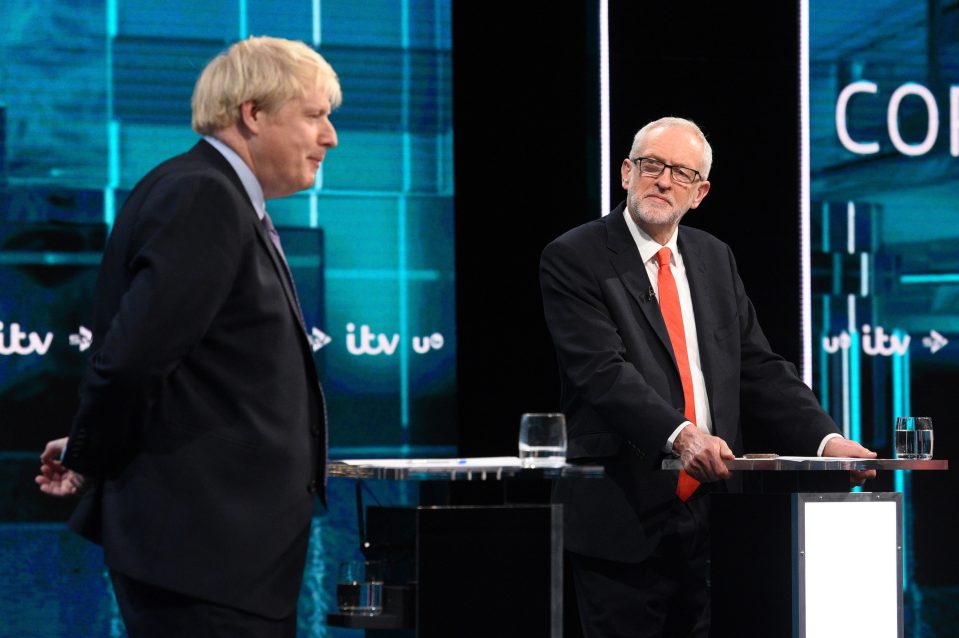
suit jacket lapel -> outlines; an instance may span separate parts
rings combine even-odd
[[[696,326],[697,340],[707,397],[713,421],[714,434],[723,436],[717,429],[717,415],[714,404],[715,376],[717,372],[715,363],[714,340],[715,327],[711,319],[715,314],[712,310],[718,306],[713,296],[715,288],[708,285],[708,280],[705,261],[699,248],[695,241],[690,241],[680,228],[677,242],[683,261],[689,286]]]
[[[203,157],[226,175],[242,195],[248,206],[249,213],[253,216],[255,229],[260,241],[272,262],[291,309],[308,340],[308,333],[292,287],[294,285],[288,272],[261,222],[241,180],[234,169],[218,150],[204,140],[200,140],[190,151]]]
[[[287,268],[288,264],[284,264],[281,257],[278,253],[261,221],[257,219],[256,227],[257,233],[261,243],[269,255],[291,309],[306,336],[308,334],[307,329],[298,304],[297,298],[293,289],[294,283],[291,275]]]
[[[647,322],[671,356],[675,366],[675,357],[664,321],[657,301],[649,295],[651,284],[644,264],[624,219],[625,205],[621,203],[607,218],[607,246],[614,254],[611,261],[625,288],[635,300]]]

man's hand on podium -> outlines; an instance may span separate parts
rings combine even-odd
[[[683,469],[690,475],[701,482],[711,482],[728,478],[732,475],[730,471],[725,465],[724,460],[733,460],[735,456],[723,439],[703,432],[691,423],[681,430],[673,444],[673,451],[678,454],[683,464]]]
[[[827,442],[823,450],[823,457],[875,458],[877,458],[877,453],[867,449],[857,442],[840,437],[834,437]],[[871,479],[876,477],[876,470],[854,470],[850,472],[850,484],[853,486],[860,486],[864,484],[867,479]]]

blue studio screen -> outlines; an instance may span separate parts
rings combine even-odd
[[[190,98],[195,80],[207,62],[234,41],[256,34],[298,39],[315,47],[338,72],[345,98],[332,117],[340,144],[327,155],[313,188],[268,204],[291,266],[328,401],[332,458],[452,455],[456,448],[451,25],[449,0],[240,0],[107,0],[83,2],[0,0],[0,195],[0,636],[120,636],[122,629],[97,547],[70,533],[64,523],[73,504],[41,496],[33,483],[44,442],[67,434],[77,402],[77,386],[89,353],[96,270],[113,222],[132,186],[158,162],[188,150],[199,137],[190,129]],[[358,552],[352,483],[330,481],[330,512],[317,512],[300,609],[301,636],[337,635],[322,620],[333,605],[334,564]],[[416,497],[403,487],[385,488],[379,500],[407,502]]]

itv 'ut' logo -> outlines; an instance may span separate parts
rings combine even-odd
[[[349,353],[355,356],[366,355],[376,356],[382,354],[390,357],[395,353],[400,343],[400,336],[397,332],[392,334],[374,333],[367,324],[359,325],[359,331],[353,322],[346,324],[346,346]],[[421,355],[441,349],[445,342],[443,335],[438,331],[426,336],[414,336],[411,340],[410,344],[414,352]]]

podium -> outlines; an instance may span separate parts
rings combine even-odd
[[[711,554],[712,637],[717,638],[824,638],[866,635],[872,638],[903,637],[902,495],[895,492],[849,492],[849,470],[947,470],[948,460],[800,458],[780,457],[772,459],[735,459],[725,463],[742,480],[742,493],[711,495]],[[366,617],[335,613],[327,615],[329,626],[364,628],[368,637],[416,638],[561,637],[563,631],[562,512],[560,504],[507,502],[500,505],[423,506],[412,508],[369,508],[361,540],[366,557],[403,556],[407,566],[407,586],[386,583],[383,614]],[[524,469],[514,457],[491,459],[393,459],[331,463],[330,476],[358,479],[459,482],[549,481],[560,478],[602,478],[602,467],[569,465],[558,468]],[[663,469],[678,469],[678,460],[663,461]]]
[[[502,504],[366,508],[365,524],[361,524],[361,548],[367,559],[387,559],[395,565],[394,582],[385,584],[383,613],[371,616],[331,613],[327,617],[327,625],[366,629],[366,637],[417,638],[479,638],[498,637],[561,638],[563,629],[563,533],[562,506],[548,503],[510,502],[505,496]],[[561,478],[589,479],[604,476],[602,467],[573,465],[527,469],[514,456],[472,459],[388,459],[333,462],[330,466],[330,477],[405,481],[542,483]],[[363,516],[358,488],[358,513]]]
[[[854,636],[903,638],[902,494],[894,492],[849,492],[848,470],[947,470],[948,460],[808,458],[783,457],[770,459],[734,459],[725,464],[743,480],[742,494],[710,494],[712,637],[762,637],[824,638]],[[678,460],[664,461],[663,469],[678,469]]]

